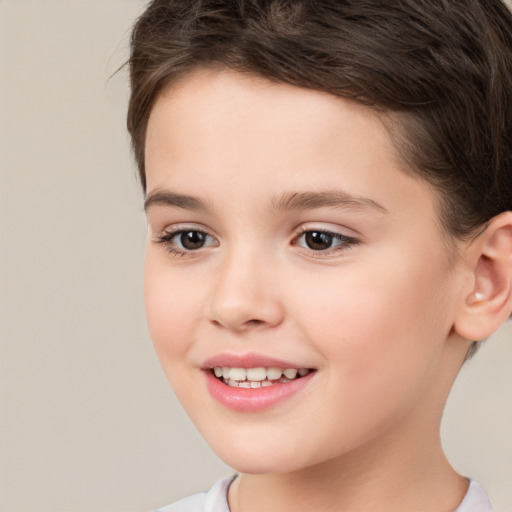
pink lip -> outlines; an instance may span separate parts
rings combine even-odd
[[[216,377],[211,369],[217,366],[225,366],[243,368],[254,367],[303,368],[304,366],[256,354],[237,355],[233,354],[219,354],[208,359],[204,362],[203,367],[207,388],[211,396],[222,405],[237,412],[260,412],[271,408],[298,393],[307,387],[317,372],[313,371],[305,376],[286,383],[275,383],[271,386],[256,388],[241,388],[229,386]]]
[[[308,368],[307,366],[297,365],[297,363],[278,359],[255,353],[238,354],[228,353],[221,353],[207,359],[202,365],[202,369],[211,369],[215,367],[220,367],[224,366],[240,368],[263,367],[267,368],[274,367],[285,369],[290,368]]]

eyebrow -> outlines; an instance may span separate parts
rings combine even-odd
[[[376,210],[384,213],[388,213],[387,209],[377,202],[369,198],[358,196],[354,196],[342,190],[327,190],[329,191],[309,192],[289,192],[278,196],[272,200],[273,207],[278,211],[299,210],[316,209],[324,207],[339,208],[347,208],[359,211],[372,210]]]
[[[144,202],[144,210],[147,211],[151,206],[158,205],[168,206],[197,211],[204,211],[208,210],[207,205],[200,199],[196,197],[163,190],[155,190],[155,191],[148,193]]]
[[[372,199],[359,196],[354,196],[342,190],[327,190],[329,191],[307,192],[287,192],[273,198],[271,202],[273,209],[280,212],[295,210],[301,210],[316,209],[324,207],[337,208],[347,208],[359,211],[372,210],[376,210],[385,213],[389,213],[386,208]],[[207,204],[199,198],[193,196],[180,194],[175,192],[164,190],[156,190],[147,195],[144,204],[145,211],[155,205],[159,205],[204,212],[209,210]]]

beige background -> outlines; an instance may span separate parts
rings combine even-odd
[[[145,225],[141,197],[131,160],[125,126],[127,92],[125,72],[107,79],[126,58],[128,29],[144,4],[138,0],[0,0],[0,91],[1,245],[0,286],[2,290],[0,348],[0,512],[145,511],[202,488],[231,471],[210,452],[177,404],[157,364],[145,326],[141,285]],[[492,494],[498,512],[512,509],[512,325],[507,325],[463,372],[450,399],[443,429],[445,447],[456,469],[481,481]]]

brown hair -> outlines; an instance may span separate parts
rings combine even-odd
[[[128,113],[128,125],[144,191],[146,187],[144,153],[146,127],[153,104],[162,90],[192,70],[201,67],[224,66],[243,73],[251,73],[275,81],[327,92],[363,103],[383,113],[385,122],[409,171],[418,174],[436,187],[441,193],[441,220],[453,236],[465,237],[498,213],[512,209],[512,14],[501,0],[296,0],[153,0],[135,24],[132,35],[130,61],[131,95]]]

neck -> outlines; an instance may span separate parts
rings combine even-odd
[[[229,497],[231,512],[252,512],[267,510],[311,512],[321,510],[327,512],[365,512],[369,511],[390,512],[417,510],[426,511],[455,510],[467,491],[468,483],[453,470],[444,456],[438,433],[433,433],[426,436],[424,430],[420,432],[422,444],[397,432],[389,436],[402,435],[399,442],[389,439],[379,441],[379,446],[366,447],[308,468],[286,473],[254,475],[242,474],[233,485]]]

